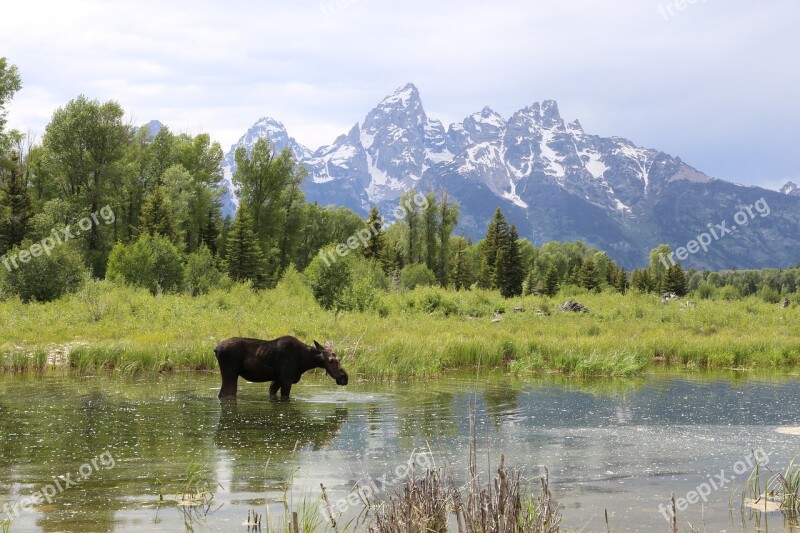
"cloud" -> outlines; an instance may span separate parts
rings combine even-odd
[[[328,143],[359,121],[374,104],[398,86],[412,80],[419,86],[428,114],[450,124],[487,105],[507,116],[533,101],[556,98],[566,119],[580,118],[587,132],[625,136],[638,143],[670,152],[711,175],[742,182],[772,185],[778,178],[795,175],[793,126],[800,118],[800,105],[794,95],[800,76],[787,60],[800,52],[800,39],[791,24],[800,14],[797,3],[776,0],[767,5],[741,0],[698,0],[679,11],[674,0],[620,0],[611,4],[580,0],[509,0],[500,4],[474,1],[303,0],[259,3],[238,0],[222,4],[208,0],[160,2],[32,1],[7,5],[0,23],[0,49],[21,71],[25,86],[11,106],[11,126],[42,132],[54,109],[81,93],[93,98],[117,100],[140,123],[157,117],[175,130],[208,131],[227,148],[258,118],[269,114],[285,123],[291,135],[313,148]],[[661,12],[672,5],[674,15],[666,21]]]

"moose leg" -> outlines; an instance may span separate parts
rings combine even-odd
[[[221,371],[222,377],[222,385],[218,397],[219,399],[236,398],[238,385],[238,373],[223,370]]]
[[[281,397],[284,399],[288,399],[290,395],[292,384],[290,381],[285,381],[287,382],[283,382],[280,386],[281,390]]]
[[[274,381],[270,384],[269,393],[271,397],[277,396],[277,394],[281,386],[280,382],[276,380],[277,381]]]

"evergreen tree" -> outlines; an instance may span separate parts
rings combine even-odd
[[[518,296],[522,294],[522,285],[525,278],[525,272],[519,248],[517,229],[513,224],[507,231],[499,235],[500,239],[496,259],[496,277],[495,284],[505,298],[510,298],[514,296]]]
[[[382,227],[383,221],[380,215],[377,207],[373,207],[370,212],[366,224],[367,228],[370,232],[370,238],[366,246],[363,250],[363,255],[368,259],[381,262],[384,268],[389,264],[386,262],[385,245],[385,236]]]
[[[559,285],[559,274],[557,269],[553,264],[545,271],[544,284],[544,291],[546,295],[551,297],[556,295],[558,291]]]
[[[468,241],[463,238],[456,238],[454,243],[453,258],[453,269],[452,280],[455,290],[468,289],[470,285],[470,272],[467,253]]]
[[[140,228],[141,234],[158,235],[164,236],[171,240],[175,240],[175,229],[172,209],[171,204],[165,195],[162,187],[157,185],[152,192],[145,200],[142,206],[142,210],[140,220]]]
[[[31,201],[27,185],[20,171],[18,154],[13,151],[9,160],[0,159],[0,254],[4,254],[11,248],[20,244],[24,238],[27,231],[28,222],[33,215]]]
[[[439,234],[440,219],[438,207],[435,194],[429,191],[426,195],[426,206],[423,211],[423,234],[425,250],[425,263],[430,271],[436,272],[438,259],[437,248],[437,238]]]
[[[664,292],[670,292],[674,293],[678,296],[685,296],[687,292],[687,279],[684,270],[678,261],[667,269],[663,288]]]
[[[486,236],[481,245],[481,262],[478,283],[481,288],[490,289],[497,288],[497,281],[496,266],[498,253],[503,242],[507,237],[509,231],[507,221],[499,208],[497,208],[493,217],[488,226]]]
[[[227,272],[234,281],[240,281],[250,280],[255,288],[261,288],[265,279],[263,269],[264,259],[258,242],[258,238],[252,228],[252,220],[246,208],[241,205],[237,211],[233,226],[228,234],[226,246],[227,258]]]
[[[644,293],[652,292],[654,289],[652,279],[648,269],[638,269],[633,272],[631,285],[638,291]]]
[[[599,290],[600,286],[599,274],[593,258],[587,258],[583,263],[579,272],[579,276],[578,277],[580,286],[588,290],[593,291]]]
[[[439,252],[437,274],[439,282],[442,287],[446,287],[449,283],[449,271],[451,240],[451,234],[458,222],[459,210],[458,204],[450,203],[447,191],[443,189],[441,192],[439,206]]]
[[[616,272],[613,285],[617,291],[624,295],[627,291],[628,287],[628,278],[627,273],[624,267],[620,267]]]

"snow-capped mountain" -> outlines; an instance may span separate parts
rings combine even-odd
[[[506,119],[488,106],[445,129],[441,122],[427,116],[417,88],[409,83],[385,98],[346,134],[313,152],[291,138],[281,123],[269,118],[260,119],[230,150],[223,161],[228,181],[236,167],[232,156],[239,146],[251,147],[259,137],[268,136],[278,151],[288,147],[309,172],[304,188],[308,201],[345,206],[363,214],[375,204],[388,214],[402,193],[410,188],[437,191],[445,187],[462,205],[458,232],[480,239],[494,210],[499,206],[520,231],[537,245],[550,240],[582,240],[607,251],[626,265],[643,264],[650,249],[663,242],[682,247],[708,225],[734,215],[742,202],[753,202],[763,195],[775,195],[775,202],[786,201],[788,194],[738,186],[709,177],[677,158],[619,137],[606,138],[586,133],[578,120],[568,123],[562,119],[556,101],[548,100],[523,108]],[[760,266],[775,259],[775,251],[751,242],[749,250],[741,251],[741,242],[721,245],[688,263],[704,267]],[[800,216],[799,208],[784,215],[793,220]],[[797,231],[789,240],[800,245]],[[235,206],[229,201],[226,212],[230,215]]]
[[[800,196],[800,187],[792,181],[788,181],[780,190],[780,192],[787,195]]]

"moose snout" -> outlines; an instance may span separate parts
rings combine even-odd
[[[343,372],[339,377],[337,377],[335,381],[336,381],[337,385],[344,386],[348,385],[348,379],[349,379],[347,374]]]

